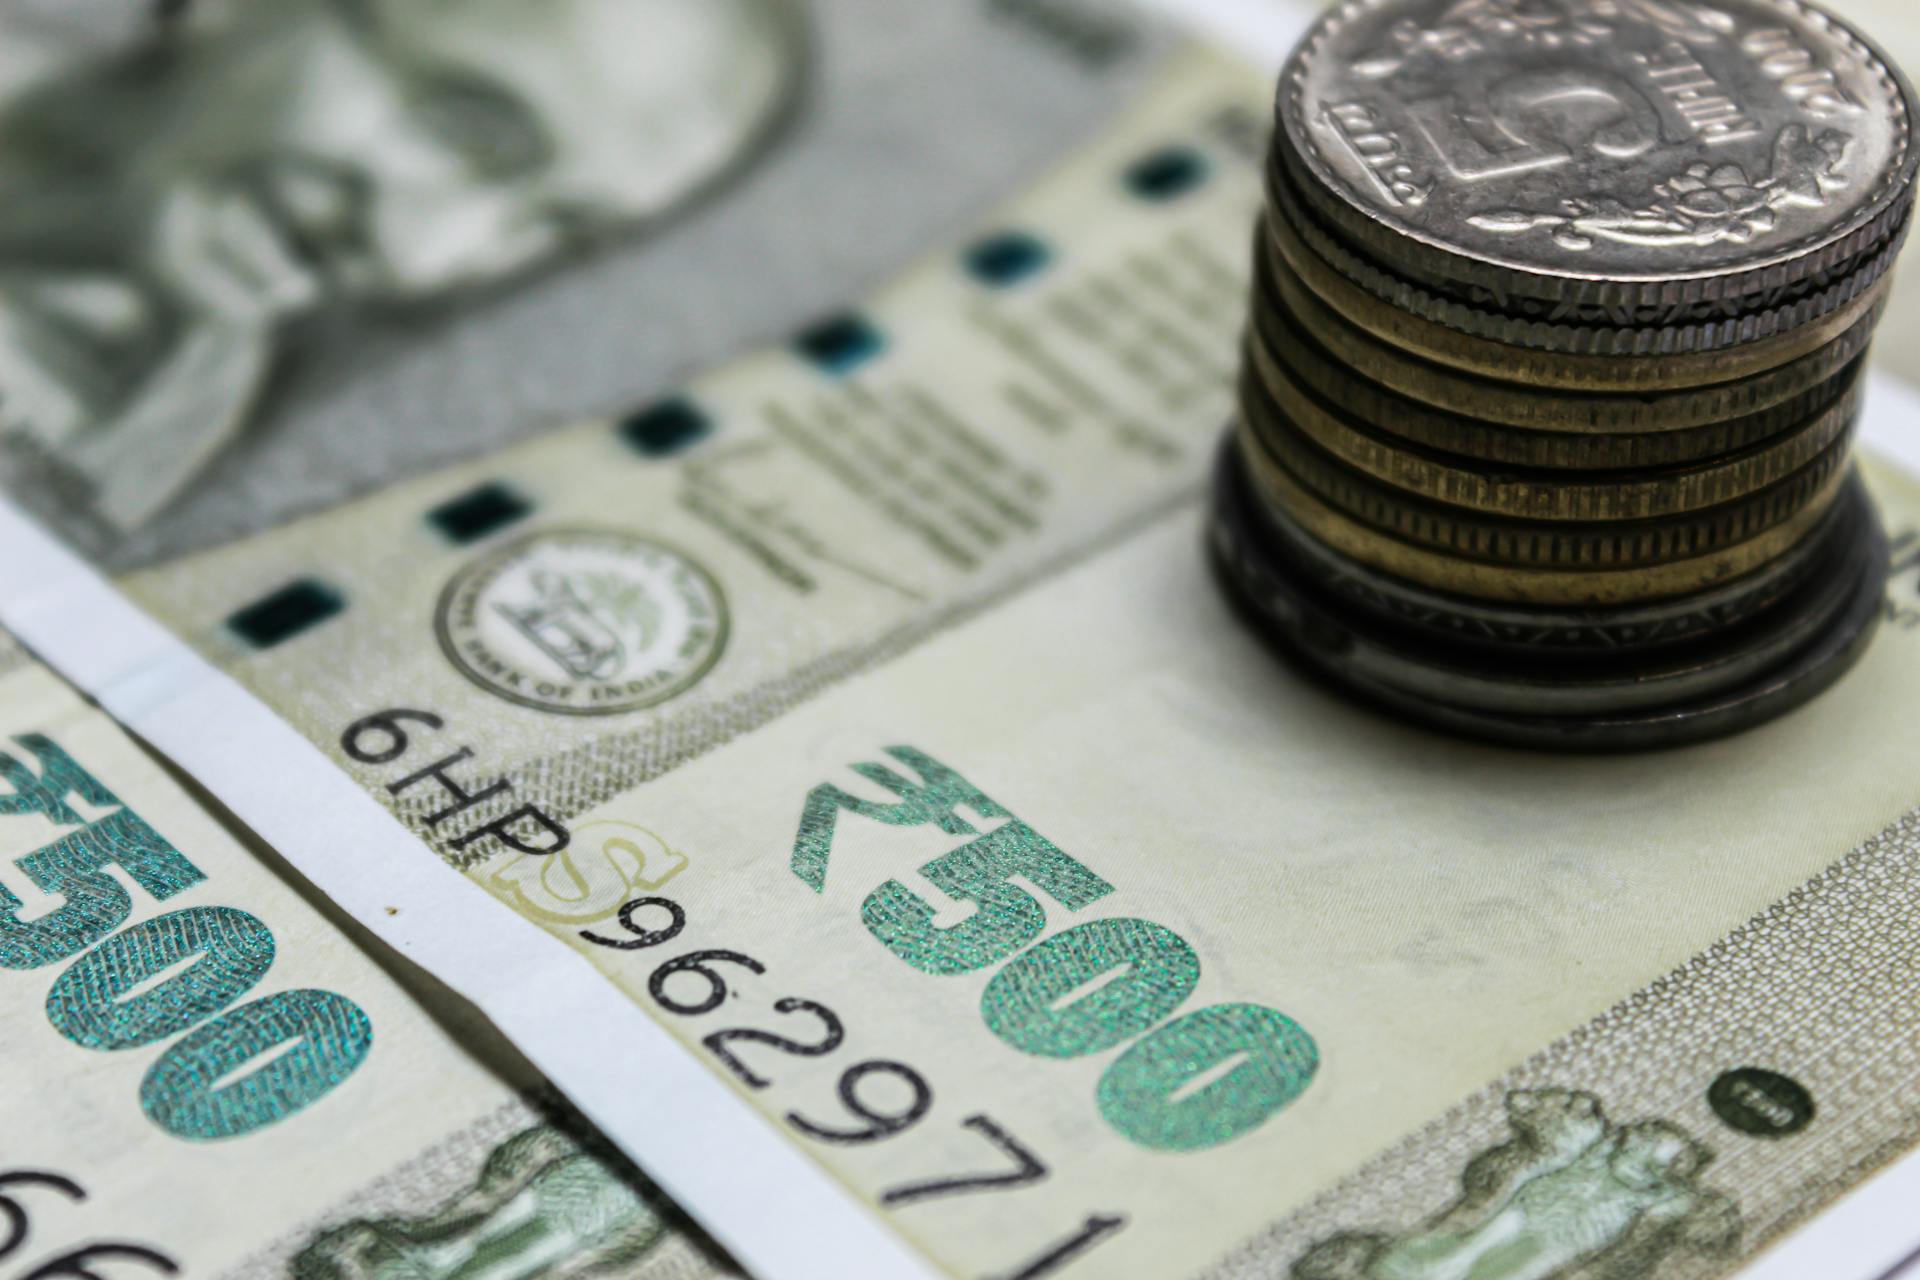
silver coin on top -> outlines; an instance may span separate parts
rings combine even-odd
[[[1323,218],[1386,268],[1413,280],[1488,297],[1628,308],[1775,305],[1806,282],[1834,276],[1875,255],[1904,226],[1916,163],[1913,93],[1897,69],[1863,35],[1801,0],[1346,0],[1321,18],[1282,73],[1276,151]]]

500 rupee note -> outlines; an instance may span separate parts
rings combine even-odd
[[[347,763],[422,724],[451,744],[443,770],[379,794],[458,861],[508,847],[543,857],[573,814],[750,728],[1190,497],[1230,403],[1230,370],[1247,274],[1233,243],[1258,198],[1257,143],[1263,84],[1234,66],[1197,52],[1185,55],[1128,117],[953,252],[939,252],[869,302],[811,325],[786,344],[693,379],[680,391],[618,418],[586,421],[256,537],[126,578],[132,596],[338,756],[343,734],[356,740]],[[655,849],[618,882],[573,888],[584,904],[552,903],[551,914],[604,915],[609,888],[662,880],[677,863]]]
[[[1105,554],[663,776],[565,818],[570,844],[557,856],[497,848],[453,859],[498,901],[573,949],[942,1268],[962,1275],[1273,1276],[1278,1278],[1726,1276],[1915,1144],[1914,1058],[1897,1033],[1920,1000],[1908,936],[1915,720],[1906,701],[1920,660],[1911,629],[1920,490],[1888,472],[1875,477],[1898,547],[1888,635],[1835,693],[1773,727],[1675,755],[1572,761],[1460,745],[1372,718],[1300,681],[1243,633],[1202,573],[1195,519],[1178,512]],[[439,767],[442,803],[457,803],[438,728],[391,712],[349,725],[339,749],[387,787]]]
[[[165,771],[116,726],[0,632],[0,966],[8,1087],[0,1109],[0,1262],[20,1275],[289,1275],[308,1280],[493,1273],[579,1275],[608,1271],[671,1280],[735,1274],[660,1195],[566,1110],[540,1100],[547,1087],[485,1024],[457,1011],[417,974],[400,981],[268,865],[269,854]]]
[[[1898,625],[1834,695],[1769,729],[1676,756],[1567,761],[1457,745],[1374,719],[1306,686],[1243,635],[1200,571],[1195,524],[1178,515],[1101,558],[681,769],[570,818],[577,866],[665,849],[685,866],[600,919],[543,920],[928,1254],[960,1274],[1218,1275],[1360,1280],[1400,1277],[1725,1276],[1920,1139],[1912,1053],[1898,1033],[1920,1003],[1910,926],[1915,681],[1920,649]],[[507,908],[528,913],[527,858],[501,850],[465,865]],[[1904,549],[1914,545],[1920,491],[1888,474],[1877,486]],[[404,778],[430,741],[411,728],[385,773]],[[1905,618],[1916,571],[1905,551],[1889,608]]]
[[[968,242],[863,306],[634,415],[553,435],[269,535],[135,577],[126,588],[404,820],[444,862],[443,890],[374,854],[429,859],[422,846],[312,850],[313,874],[351,865],[369,925],[400,937],[413,917],[499,921],[491,953],[449,937],[447,978],[486,1007],[595,1011],[514,1020],[523,1044],[563,1089],[619,1077],[628,1028],[658,1028],[760,1124],[710,1143],[709,1164],[776,1150],[860,1207],[755,1250],[767,1274],[861,1274],[832,1250],[865,1223],[935,1271],[984,1276],[1229,1274],[1492,1280],[1724,1274],[1909,1144],[1901,1108],[1869,1105],[1849,1078],[1860,1022],[1813,1034],[1797,1011],[1729,1038],[1692,1003],[1668,1003],[1624,1042],[1687,1064],[1654,1090],[1579,1030],[1614,1006],[1650,1007],[1680,971],[1910,809],[1912,638],[1897,627],[1834,695],[1763,732],[1674,756],[1598,761],[1546,760],[1447,743],[1365,716],[1307,687],[1241,633],[1205,577],[1189,494],[1220,422],[1244,282],[1237,254],[1254,201],[1263,84],[1198,56],[1182,62],[1130,119]],[[744,1204],[713,1177],[692,1211],[744,1234],[801,1191],[759,1181]],[[1814,972],[1891,1018],[1914,985],[1899,967]],[[1807,975],[1745,966],[1725,973],[1756,1008]],[[644,1161],[666,1145],[636,1107],[606,1127]],[[1920,497],[1895,475],[1879,483],[1896,528],[1920,520]],[[726,1115],[674,1114],[684,1136]]]
[[[1239,233],[1257,202],[1263,82],[1197,51],[1175,60],[1150,94],[1098,140],[968,237],[877,296],[635,412],[566,429],[247,541],[130,578],[139,600],[282,714],[304,705],[275,730],[233,684],[209,677],[84,574],[24,569],[12,606],[119,714],[223,796],[374,930],[428,964],[510,1030],[541,1068],[746,1262],[767,1275],[907,1274],[945,1261],[910,1250],[856,1194],[726,1096],[732,1086],[674,1045],[668,1033],[537,928],[610,921],[635,894],[693,874],[685,856],[641,827],[575,833],[572,816],[781,713],[1101,546],[1190,496],[1229,400],[1230,355],[1246,292]],[[288,724],[332,756],[369,767],[353,777],[456,862],[482,863],[505,849],[528,859],[489,883],[514,884],[527,912],[504,931],[483,886],[411,858],[420,846],[362,814],[288,746]],[[446,748],[412,761],[410,783],[373,768],[432,740]],[[600,1056],[577,1057],[571,1038],[590,1025]],[[1079,1256],[1063,1244],[1057,1260],[1003,1258],[1016,1271]]]

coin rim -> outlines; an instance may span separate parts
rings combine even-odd
[[[1607,716],[1675,705],[1744,683],[1776,667],[1813,642],[1849,603],[1858,571],[1814,577],[1799,585],[1798,598],[1711,636],[1669,649],[1588,657],[1584,662],[1540,664],[1508,655],[1476,655],[1471,646],[1421,641],[1369,616],[1351,617],[1341,604],[1267,555],[1252,529],[1229,530],[1230,515],[1216,512],[1216,528],[1230,541],[1244,534],[1235,562],[1244,590],[1260,593],[1269,610],[1274,597],[1288,598],[1297,612],[1311,610],[1320,616],[1321,649],[1344,672],[1381,682],[1427,702],[1498,714],[1561,716]]]
[[[1806,537],[1771,562],[1727,583],[1644,605],[1631,604],[1602,609],[1555,608],[1457,596],[1396,576],[1348,557],[1295,524],[1287,513],[1239,496],[1249,483],[1242,475],[1230,501],[1243,504],[1263,536],[1284,546],[1284,555],[1325,593],[1399,630],[1422,632],[1455,644],[1523,653],[1536,658],[1565,659],[1585,653],[1609,654],[1686,644],[1723,627],[1738,625],[1778,604],[1824,564],[1836,545],[1853,537],[1864,514],[1863,504],[1839,502]]]
[[[1856,379],[1831,405],[1757,442],[1681,465],[1625,467],[1612,472],[1473,466],[1474,461],[1398,435],[1392,426],[1376,426],[1336,407],[1280,370],[1284,388],[1254,371],[1256,358],[1250,356],[1239,383],[1243,415],[1257,431],[1276,413],[1334,458],[1382,483],[1436,503],[1523,520],[1583,522],[1636,521],[1677,516],[1730,503],[1784,479],[1812,461],[1854,425],[1864,396],[1864,382]],[[1632,509],[1606,510],[1609,499]]]
[[[1485,514],[1434,500],[1380,482],[1340,462],[1295,425],[1283,423],[1281,431],[1261,433],[1243,419],[1236,426],[1256,491],[1276,502],[1281,500],[1266,484],[1276,468],[1330,506],[1363,525],[1407,543],[1461,559],[1496,565],[1550,569],[1643,569],[1743,544],[1792,519],[1806,506],[1825,507],[1847,474],[1853,440],[1852,429],[1845,432],[1810,462],[1784,478],[1739,499],[1682,515],[1652,519],[1551,522]]]
[[[1429,360],[1379,338],[1326,303],[1289,266],[1263,251],[1263,231],[1256,233],[1254,278],[1274,292],[1271,300],[1256,293],[1253,315],[1257,319],[1273,300],[1283,302],[1297,324],[1336,361],[1392,393],[1447,413],[1483,417],[1489,424],[1550,433],[1640,434],[1658,432],[1670,427],[1691,429],[1767,411],[1807,393],[1843,373],[1866,353],[1885,305],[1884,300],[1830,343],[1782,365],[1723,382],[1651,392],[1561,391],[1492,377]],[[1596,411],[1610,406],[1630,415],[1625,421],[1560,416],[1573,403]],[[1785,386],[1782,394],[1751,393],[1770,382]],[[1755,402],[1730,406],[1725,402],[1745,390]],[[1302,305],[1315,313],[1310,319],[1299,314]]]
[[[1813,642],[1755,680],[1703,699],[1626,715],[1531,716],[1479,711],[1429,700],[1341,668],[1322,648],[1304,642],[1303,634],[1319,622],[1339,632],[1347,629],[1340,617],[1305,617],[1289,627],[1253,597],[1231,559],[1234,549],[1224,541],[1231,536],[1216,513],[1208,540],[1210,559],[1232,605],[1261,634],[1342,693],[1433,729],[1503,745],[1590,753],[1688,745],[1755,727],[1805,704],[1849,671],[1869,646],[1882,618],[1888,555],[1885,535],[1857,474],[1850,477],[1841,500],[1862,510],[1858,579],[1848,600]],[[1215,503],[1231,499],[1225,491],[1232,474],[1231,441],[1215,466]]]
[[[1263,251],[1278,256],[1330,307],[1352,317],[1355,323],[1389,345],[1401,347],[1432,361],[1499,380],[1581,391],[1616,392],[1677,390],[1734,381],[1790,363],[1828,344],[1884,304],[1891,275],[1882,272],[1847,302],[1806,323],[1735,345],[1703,350],[1622,350],[1609,353],[1550,351],[1468,332],[1402,310],[1352,282],[1297,241],[1286,243],[1292,231],[1269,211],[1261,224],[1264,230]],[[1662,331],[1637,331],[1650,338]]]
[[[1347,417],[1425,450],[1484,467],[1562,473],[1567,476],[1646,469],[1676,469],[1706,464],[1726,455],[1758,448],[1824,411],[1865,381],[1865,362],[1857,358],[1829,380],[1771,408],[1756,413],[1691,427],[1611,433],[1542,431],[1460,414],[1416,400],[1340,364],[1290,319],[1268,315],[1249,325],[1243,340],[1243,359],[1270,389],[1279,380],[1290,382]],[[1266,330],[1269,322],[1285,328],[1287,349]]]
[[[1852,262],[1849,270],[1811,292],[1784,302],[1764,303],[1739,314],[1648,325],[1598,324],[1520,316],[1492,310],[1437,292],[1339,243],[1298,202],[1296,194],[1277,184],[1269,184],[1267,218],[1284,224],[1285,233],[1299,238],[1301,248],[1361,290],[1398,311],[1459,332],[1516,347],[1573,356],[1662,356],[1736,350],[1793,332],[1843,309],[1894,269],[1911,227],[1911,218],[1902,221],[1888,237]]]
[[[1690,594],[1753,572],[1788,550],[1816,527],[1826,513],[1822,504],[1808,504],[1791,518],[1751,539],[1703,555],[1633,568],[1545,568],[1495,563],[1458,557],[1378,530],[1322,501],[1279,468],[1269,481],[1285,494],[1275,505],[1321,541],[1350,557],[1386,573],[1455,595],[1524,604],[1600,607],[1645,603]]]

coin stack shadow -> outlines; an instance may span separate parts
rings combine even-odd
[[[1766,249],[1701,269],[1604,278],[1472,251],[1478,233],[1550,232],[1546,258],[1567,259],[1623,223],[1653,241],[1661,209],[1486,213],[1459,237],[1380,212],[1422,201],[1420,146],[1440,150],[1431,124],[1388,127],[1398,103],[1330,102],[1315,63],[1335,57],[1349,25],[1420,8],[1402,0],[1353,0],[1320,20],[1283,74],[1239,390],[1239,418],[1218,460],[1211,538],[1217,569],[1240,606],[1299,660],[1362,699],[1444,729],[1517,745],[1620,750],[1695,741],[1751,726],[1800,704],[1835,680],[1866,647],[1882,610],[1886,539],[1851,462],[1866,352],[1911,215],[1914,159],[1904,137],[1912,95],[1891,64],[1876,62],[1902,131],[1889,174],[1847,224],[1792,259]],[[1793,211],[1766,194],[1791,164],[1840,175],[1846,142],[1784,120],[1771,138],[1775,175],[1754,189],[1745,170],[1696,145],[1656,188],[1684,232],[1738,207],[1758,232]],[[1483,67],[1401,68],[1417,94],[1456,89],[1446,77],[1525,73],[1525,57]],[[1794,4],[1798,19],[1855,40],[1833,20]],[[1357,161],[1382,195],[1347,179]]]

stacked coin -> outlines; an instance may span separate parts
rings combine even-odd
[[[1885,540],[1851,464],[1865,355],[1914,206],[1913,94],[1892,63],[1856,31],[1796,0],[1345,0],[1314,25],[1282,74],[1235,429],[1217,473],[1213,547],[1232,593],[1298,657],[1369,700],[1461,732],[1529,745],[1618,748],[1697,740],[1776,716],[1831,683],[1865,647],[1881,610]]]

